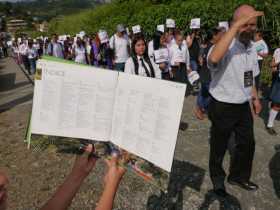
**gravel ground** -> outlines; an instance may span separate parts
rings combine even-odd
[[[196,120],[192,113],[195,98],[191,96],[185,99],[182,121],[186,122],[190,125],[186,131],[179,131],[173,167],[169,184],[168,193],[164,194],[159,189],[143,180],[130,172],[126,174],[120,186],[115,202],[114,210],[155,210],[159,209],[182,210],[201,209],[199,210],[214,209],[271,210],[280,209],[280,152],[276,152],[275,147],[280,141],[279,137],[272,137],[267,134],[264,128],[263,118],[257,117],[255,125],[255,133],[257,141],[253,175],[252,179],[260,185],[260,189],[256,192],[247,192],[234,187],[228,186],[228,191],[232,196],[226,200],[217,199],[211,191],[211,185],[208,172],[208,150],[209,124],[208,120],[200,121]],[[9,195],[10,209],[15,210],[29,210],[38,209],[53,194],[55,190],[63,181],[71,169],[75,156],[67,153],[57,153],[54,147],[38,152],[33,149],[29,150],[23,140],[28,119],[32,104],[32,86],[11,58],[0,60],[0,166],[9,174],[10,182]],[[94,209],[102,190],[102,179],[104,172],[104,163],[100,160],[94,170],[84,183],[69,209],[78,210]],[[276,128],[280,134],[280,122],[276,121]],[[225,162],[225,168],[228,164],[228,155]],[[261,116],[265,118],[266,111]]]

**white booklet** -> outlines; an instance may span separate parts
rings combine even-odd
[[[31,133],[38,134],[59,136],[88,139],[106,142],[110,142],[144,159],[169,172],[171,169],[183,105],[186,86],[184,84],[133,75],[83,65],[71,64],[43,59],[38,62],[38,68],[41,74],[36,76],[33,103],[31,126]]]

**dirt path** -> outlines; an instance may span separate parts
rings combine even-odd
[[[228,190],[233,196],[226,200],[217,200],[211,192],[211,185],[208,172],[208,139],[209,121],[197,121],[192,114],[192,109],[195,97],[186,97],[182,120],[189,123],[189,128],[185,131],[180,131],[179,133],[169,191],[168,195],[161,195],[158,189],[131,173],[127,173],[121,184],[115,203],[115,209],[124,210],[136,210],[153,209],[170,209],[174,210],[209,209],[279,210],[280,200],[280,152],[276,153],[274,146],[280,143],[280,137],[270,137],[264,129],[263,118],[256,118],[255,131],[257,144],[254,164],[253,179],[261,186],[259,191],[251,193],[236,188],[228,186]],[[49,198],[71,169],[75,156],[68,154],[56,153],[54,149],[49,149],[42,152],[37,152],[33,150],[27,150],[26,145],[23,141],[26,126],[32,103],[32,86],[11,58],[0,60],[0,168],[4,168],[8,173],[11,181],[10,192],[10,210],[26,210],[37,209]],[[94,171],[85,182],[70,209],[79,210],[93,209],[102,190],[102,179],[104,164],[101,160]],[[280,122],[276,121],[276,128],[280,134]],[[227,157],[225,165],[229,162]]]

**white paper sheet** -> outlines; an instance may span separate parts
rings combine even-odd
[[[195,19],[191,19],[191,21],[190,28],[193,29],[199,29],[200,27],[200,20],[201,22],[200,18],[193,18]]]
[[[118,73],[85,66],[48,61],[39,61],[42,68],[42,80],[35,80],[35,86],[32,116],[32,125],[31,132],[37,134],[42,134],[60,136],[108,141],[110,137],[111,131],[115,91],[117,83]]]
[[[165,62],[168,62],[169,58],[169,53],[167,48],[161,48],[163,49],[156,50],[154,51],[155,61],[157,64]]]
[[[172,164],[176,142],[185,93],[186,86],[183,84],[161,80],[120,73],[119,76],[113,121],[112,137],[111,135],[112,142],[118,145],[126,150],[139,156],[170,172]]]

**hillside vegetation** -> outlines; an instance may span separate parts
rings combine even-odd
[[[174,1],[162,0],[117,0],[112,3],[99,6],[93,9],[89,9],[74,15],[65,16],[63,19],[52,19],[50,26],[50,33],[55,32],[61,34],[75,34],[83,29],[88,33],[94,33],[101,29],[105,29],[111,34],[113,33],[117,24],[122,23],[130,27],[139,23],[141,26],[148,35],[152,34],[157,24],[161,24],[165,22],[166,18],[174,18],[178,27],[184,31],[188,31],[190,20],[191,18],[200,17],[202,22],[202,27],[207,28],[215,26],[219,21],[230,20],[235,7],[242,3],[249,3],[255,6],[257,9],[265,12],[265,17],[260,20],[260,27],[266,31],[266,36],[269,36],[270,43],[272,46],[276,45],[277,41],[280,36],[280,2],[272,0],[233,0],[229,1],[223,0],[178,0]]]

